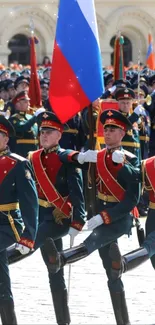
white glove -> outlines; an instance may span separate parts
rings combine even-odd
[[[87,222],[87,228],[88,230],[92,230],[104,223],[104,222],[100,214],[97,214],[97,215],[93,217],[89,220]]]
[[[144,115],[145,117],[146,113],[144,107],[141,105],[140,105],[136,106],[136,108],[134,109],[134,113],[135,113],[139,116],[140,115]]]
[[[36,117],[40,114],[46,111],[45,108],[41,107],[42,108],[37,109],[35,113],[34,114]]]
[[[72,247],[74,240],[74,238],[79,234],[79,230],[76,229],[72,227],[70,227],[68,233],[70,236],[71,241],[70,242]]]
[[[28,248],[28,247],[21,244],[19,244],[17,243],[15,247],[16,250],[19,250],[22,255],[25,255],[29,253],[30,252],[30,248]]]
[[[84,153],[80,152],[77,157],[78,162],[81,164],[85,163],[86,162],[90,162],[95,163],[97,162],[97,158],[98,150],[89,150],[85,152]]]
[[[107,90],[109,90],[111,94],[115,92],[116,88],[116,85],[112,86],[112,87]]]
[[[123,163],[125,159],[125,155],[123,151],[117,150],[115,150],[112,154],[112,161],[119,164],[119,163]]]

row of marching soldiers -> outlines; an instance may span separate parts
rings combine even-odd
[[[99,253],[108,277],[108,287],[117,324],[130,324],[123,283],[120,277],[114,281],[111,275],[111,260],[109,254],[109,244],[125,233],[129,234],[132,226],[129,212],[137,205],[141,215],[142,208],[147,214],[148,206],[148,197],[144,190],[139,201],[139,186],[138,175],[139,169],[134,167],[140,166],[142,160],[154,154],[154,93],[150,86],[151,101],[147,96],[149,92],[144,77],[140,80],[140,86],[134,78],[130,80],[119,79],[114,82],[112,73],[105,75],[105,93],[92,104],[94,135],[96,146],[103,148],[106,147],[105,151],[89,150],[89,108],[85,108],[81,113],[75,116],[63,126],[52,111],[48,97],[49,85],[49,80],[41,78],[40,83],[43,106],[37,109],[31,108],[29,104],[29,78],[20,75],[14,82],[8,78],[0,82],[0,95],[3,100],[0,118],[0,135],[4,134],[4,139],[0,137],[2,145],[0,151],[1,175],[1,184],[0,191],[1,195],[0,214],[2,214],[1,222],[3,226],[4,215],[8,217],[7,236],[1,234],[1,249],[0,262],[6,268],[0,266],[0,277],[4,279],[3,287],[0,287],[0,313],[3,324],[17,324],[12,293],[10,283],[7,258],[11,264],[31,254],[36,248],[41,248],[41,253],[48,270],[49,280],[57,324],[70,324],[70,315],[63,266],[78,260],[91,254],[95,249],[99,249]],[[97,176],[98,202],[97,214],[93,216],[93,203],[88,200],[89,195],[87,175],[88,163],[96,163],[99,175]],[[57,250],[62,251],[62,237],[69,233],[72,241],[82,229],[85,222],[86,214],[87,210],[88,228],[92,232],[81,245],[58,254]],[[98,137],[97,128],[98,117],[101,112],[101,103],[108,99],[117,101],[119,112],[110,108],[99,116],[104,128],[104,135]],[[111,195],[103,180],[109,181],[109,189],[115,192],[119,182],[113,182],[120,174],[120,184],[128,190],[128,196],[123,204],[122,187],[118,188],[115,195]],[[123,146],[126,160],[120,161],[119,153],[113,154]],[[103,168],[104,154],[106,154],[105,161],[113,177],[107,174],[107,168]],[[19,242],[15,247],[8,249],[7,254],[3,250],[15,242]],[[4,103],[5,98],[6,92],[10,94],[8,102]],[[39,204],[39,227],[36,218]],[[150,79],[151,87],[155,80],[154,75]],[[54,238],[54,246],[52,241],[45,241],[49,237]],[[119,190],[121,198],[119,204],[117,197]],[[25,225],[24,232],[22,226],[23,220]],[[117,208],[122,202],[122,208]],[[109,146],[113,140],[113,147]],[[18,200],[21,206],[19,211]],[[31,164],[27,161],[26,157],[30,160]],[[52,251],[51,259],[48,258]],[[83,191],[83,179],[85,188]],[[131,175],[135,176],[133,181]],[[113,136],[109,134],[113,131]],[[35,184],[33,180],[35,176]]]

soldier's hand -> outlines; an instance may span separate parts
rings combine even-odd
[[[25,246],[21,244],[19,244],[17,243],[15,247],[16,250],[19,250],[22,255],[25,255],[27,254],[32,250],[26,246]]]
[[[115,150],[112,154],[112,161],[119,164],[119,163],[123,163],[125,160],[125,155],[123,151],[119,150]]]
[[[86,162],[90,162],[95,163],[97,162],[97,158],[98,150],[87,150],[87,151],[83,153],[84,152],[80,152],[77,157],[78,162],[81,164],[85,163]]]
[[[42,108],[37,109],[35,113],[34,114],[36,117],[40,114],[44,112],[45,112],[45,108],[41,107]]]
[[[141,105],[140,105],[136,106],[136,108],[134,110],[134,114],[135,112],[138,116],[141,115],[145,116],[146,114],[144,107]]]
[[[104,222],[100,214],[97,214],[97,215],[93,217],[89,220],[87,222],[87,229],[89,230],[93,230],[97,227],[104,223]]]
[[[116,85],[112,86],[112,87],[107,90],[109,90],[111,94],[115,92],[116,90]]]

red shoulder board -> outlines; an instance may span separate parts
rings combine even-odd
[[[1,157],[0,158],[0,184],[2,183],[4,179],[15,166],[17,162],[17,160],[12,158],[13,157],[7,156],[3,156]]]

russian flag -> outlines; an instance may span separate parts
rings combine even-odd
[[[155,55],[153,45],[153,39],[151,34],[149,32],[148,37],[148,48],[146,58],[146,63],[149,68],[149,69],[154,70],[155,70]]]
[[[103,77],[101,56],[95,12],[94,0],[84,1],[86,0],[60,0],[59,5],[57,22],[55,42],[53,54],[51,74],[50,79],[49,99],[53,110],[62,123],[64,123],[85,107],[89,105],[96,99],[102,95],[103,91]]]

